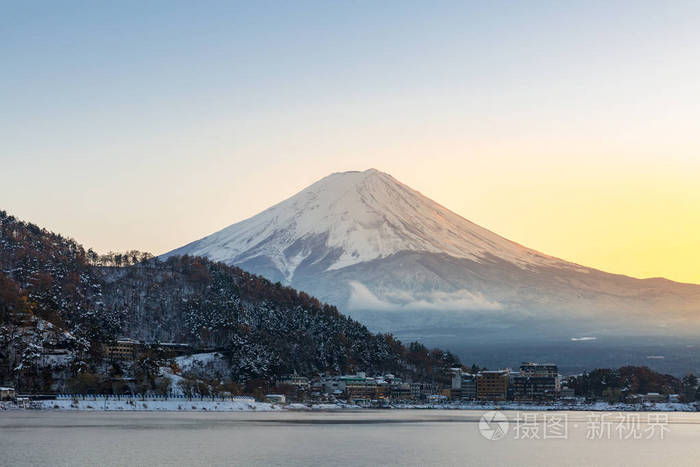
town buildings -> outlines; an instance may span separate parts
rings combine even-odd
[[[298,391],[307,391],[310,387],[310,383],[309,378],[295,374],[291,374],[287,375],[283,375],[278,381],[278,385],[279,384],[287,385],[295,387]]]
[[[107,358],[115,360],[136,360],[138,357],[142,349],[142,344],[134,339],[122,339],[103,344],[103,352]]]
[[[449,371],[452,373],[451,396],[453,400],[458,400],[471,401],[477,399],[477,375],[472,374],[464,371],[460,368],[453,368]]]
[[[528,362],[523,362],[520,367],[520,372],[516,374],[511,374],[510,381],[511,387],[509,392],[513,400],[520,401],[549,401],[553,400],[557,397],[560,390],[560,382],[558,372],[558,368],[555,364],[547,363],[543,364]]]
[[[667,402],[671,401],[671,396],[673,396],[673,402],[678,402],[680,397],[676,394],[668,395],[655,392],[650,392],[646,394],[631,394],[626,397],[626,402],[639,404],[646,403],[656,403]]]
[[[508,369],[502,370],[482,371],[477,374],[477,399],[487,401],[502,401],[507,399],[510,370]]]
[[[438,394],[440,389],[438,384],[434,383],[426,382],[411,383],[411,388],[412,400],[419,401],[423,401],[429,398],[430,395]]]
[[[124,338],[111,342],[103,343],[102,348],[103,352],[106,357],[113,360],[132,361],[137,360],[146,354],[150,350],[156,350],[163,353],[167,357],[174,357],[190,353],[192,350],[190,345],[182,343],[147,343],[128,338]]]
[[[267,394],[265,397],[265,402],[267,402],[275,404],[282,404],[286,403],[286,396],[283,394]]]
[[[364,373],[354,375],[340,377],[345,382],[345,394],[348,401],[353,401],[367,399],[377,399],[380,395],[379,388],[376,379],[372,378],[367,378]]]
[[[551,401],[558,397],[561,390],[557,364],[549,363],[522,362],[518,373],[509,369],[487,370],[471,373],[459,367],[447,370],[451,377],[450,385],[441,386],[433,381],[405,381],[391,374],[369,377],[364,372],[348,375],[317,375],[313,378],[296,374],[286,374],[277,379],[278,392],[293,400],[322,400],[326,401],[343,400],[352,403],[361,403],[365,401],[375,401],[380,404],[386,401],[406,401],[417,402],[450,400],[457,401],[503,401],[507,400],[541,402]],[[108,357],[117,360],[135,360],[154,348],[154,344],[150,345],[130,339],[121,339],[104,345],[103,350]],[[157,344],[159,350],[174,353],[191,351],[188,345],[182,344]],[[572,391],[566,390],[566,396],[573,400]]]
[[[355,403],[363,401],[426,401],[430,396],[440,394],[440,388],[436,383],[426,382],[406,382],[392,374],[386,374],[381,376],[369,377],[363,372],[359,372],[353,375],[321,375],[313,383],[311,387],[311,394],[317,397],[325,399],[343,399]]]
[[[556,364],[550,363],[543,363],[523,362],[520,367],[520,375],[527,377],[547,377],[558,378],[558,368]]]
[[[0,401],[4,401],[11,400],[15,399],[16,395],[15,389],[11,387],[0,387]]]
[[[448,370],[451,376],[451,385],[443,387],[433,382],[405,382],[393,375],[385,375],[377,377],[369,377],[361,371],[354,375],[322,376],[313,384],[313,394],[319,396],[324,395],[328,398],[344,399],[351,403],[366,400],[419,401],[436,401],[448,398],[455,401],[503,401],[507,400],[530,401],[551,401],[558,395],[560,388],[558,369],[555,364],[542,364],[526,362],[521,365],[520,372],[513,372],[509,369],[485,370],[473,374],[460,368],[452,368]]]

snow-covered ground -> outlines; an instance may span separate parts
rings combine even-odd
[[[175,360],[178,365],[183,369],[189,369],[193,366],[205,366],[208,364],[217,362],[223,358],[223,355],[219,352],[211,352],[207,353],[200,353],[176,357]]]
[[[182,372],[189,372],[195,375],[206,375],[218,371],[223,373],[226,369],[226,363],[221,352],[211,352],[209,353],[201,353],[177,357],[175,361]],[[183,391],[180,385],[184,378],[178,374],[175,374],[170,367],[165,366],[160,368],[161,376],[169,380],[170,384],[169,392],[174,395],[184,395]]]
[[[117,411],[203,411],[228,412],[253,411],[275,411],[282,410],[281,406],[268,403],[258,402],[190,400],[184,399],[158,400],[140,400],[136,399],[118,400],[77,400],[61,399],[55,400],[38,401],[36,405],[41,409],[76,410]]]
[[[300,403],[276,404],[257,402],[250,400],[203,400],[180,398],[165,400],[141,400],[137,397],[119,400],[109,399],[87,400],[63,399],[39,401],[33,403],[32,408],[48,410],[99,411],[181,411],[185,412],[200,411],[227,412],[254,411],[333,411],[368,409],[356,405],[340,403],[335,404],[329,403],[308,404]],[[384,409],[468,410],[535,411],[590,411],[623,412],[648,411],[661,412],[698,412],[696,404],[672,403],[660,403],[643,405],[625,404],[610,404],[603,402],[576,405],[556,403],[537,405],[511,402],[499,403],[478,403],[411,404],[397,404],[384,407]],[[0,410],[17,409],[16,405],[8,402],[0,403]]]

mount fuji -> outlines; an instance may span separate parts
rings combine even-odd
[[[604,272],[555,258],[515,243],[473,223],[382,172],[371,170],[331,174],[291,197],[250,218],[163,255],[197,255],[230,264],[308,292],[334,305],[376,330],[415,335],[438,335],[442,332],[465,339],[481,339],[550,336],[591,342],[591,336],[617,336],[682,335],[700,336],[700,285],[682,284],[663,279],[638,279]]]

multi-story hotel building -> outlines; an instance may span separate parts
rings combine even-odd
[[[481,371],[477,376],[477,396],[478,400],[497,401],[506,400],[507,396],[510,370],[506,369],[507,370]]]

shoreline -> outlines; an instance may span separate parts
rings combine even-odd
[[[126,412],[140,411],[145,412],[163,411],[172,412],[303,412],[307,411],[324,412],[338,412],[364,410],[370,411],[381,410],[432,410],[455,411],[477,411],[482,410],[547,412],[552,411],[612,412],[699,412],[695,403],[660,403],[644,405],[634,404],[609,404],[605,402],[599,402],[583,404],[547,404],[497,403],[396,404],[379,407],[364,407],[359,405],[322,403],[316,404],[293,403],[283,404],[250,401],[202,400],[145,400],[138,398],[127,398],[120,400],[104,399],[80,400],[66,399],[44,400],[31,402],[29,406],[22,407],[10,402],[0,403],[0,411],[5,410],[71,411]]]

